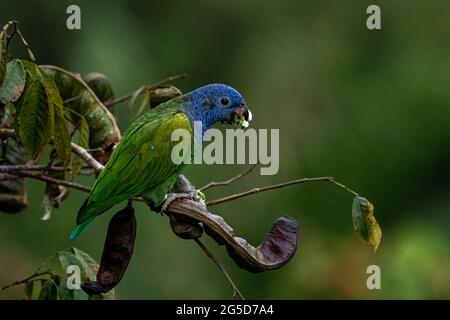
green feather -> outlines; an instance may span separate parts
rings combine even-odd
[[[171,142],[172,131],[178,128],[188,129],[192,135],[192,129],[186,115],[182,111],[182,99],[173,99],[148,112],[135,120],[125,133],[120,142],[116,147],[110,159],[98,177],[88,197],[78,213],[77,218],[77,225],[69,238],[74,239],[93,221],[95,217],[122,201],[144,194],[155,203],[162,202],[166,193],[172,188],[183,166],[174,164],[171,159],[172,147],[178,142]]]

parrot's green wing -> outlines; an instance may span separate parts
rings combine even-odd
[[[78,212],[77,225],[69,238],[74,239],[95,217],[120,202],[142,194],[162,185],[176,173],[180,171],[182,165],[175,164],[171,159],[172,148],[177,142],[171,141],[172,132],[176,129],[187,129],[192,136],[192,130],[189,120],[185,114],[181,112],[178,105],[179,101],[169,101],[138,118],[126,132],[117,146],[107,164],[98,177],[88,198]],[[167,185],[167,193],[172,185]]]

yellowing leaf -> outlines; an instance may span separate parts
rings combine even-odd
[[[352,215],[353,225],[355,230],[362,239],[364,241],[374,247],[374,251],[376,251],[381,241],[382,233],[381,229],[379,225],[374,216],[374,208],[372,204],[366,199],[360,196],[356,196],[353,201],[352,210]]]
[[[21,95],[24,89],[25,84],[26,80],[26,74],[20,60],[14,59],[7,63],[3,83],[0,84],[0,102],[5,104],[16,101]]]

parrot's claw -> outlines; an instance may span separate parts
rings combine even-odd
[[[195,194],[187,193],[169,193],[161,208],[161,212],[163,213],[166,212],[167,209],[170,204],[174,201],[183,199],[196,200],[196,196]]]

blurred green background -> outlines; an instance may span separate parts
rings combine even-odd
[[[13,19],[18,21],[40,64],[53,64],[84,74],[94,71],[105,73],[112,82],[117,96],[131,92],[141,85],[155,82],[170,75],[185,72],[190,76],[175,84],[184,92],[208,83],[223,82],[236,87],[245,97],[254,115],[253,127],[260,128],[280,128],[280,172],[274,176],[260,176],[257,172],[228,187],[208,191],[209,199],[263,185],[301,177],[332,175],[371,200],[383,231],[383,240],[376,254],[354,234],[351,218],[351,195],[326,183],[303,185],[256,195],[211,208],[234,227],[236,234],[257,245],[277,216],[288,214],[299,220],[301,230],[299,250],[290,263],[275,271],[255,275],[241,270],[228,258],[223,248],[208,240],[207,244],[224,262],[245,296],[256,299],[292,299],[325,298],[361,299],[450,298],[450,178],[450,30],[448,1],[376,1],[381,8],[382,31],[369,31],[366,27],[366,8],[373,1],[184,1],[66,1],[19,1],[0,2],[1,25]],[[144,205],[137,205],[138,232],[134,255],[124,278],[117,288],[117,297],[123,299],[231,299],[231,290],[216,267],[193,242],[179,239],[171,231],[166,217],[151,213]],[[110,213],[100,216],[87,233],[74,242],[67,240],[74,223],[76,212],[86,195],[75,190],[47,222],[40,221],[44,184],[28,181],[29,209],[17,215],[0,214],[0,286],[32,274],[47,256],[69,246],[80,247],[99,261]],[[211,180],[225,179],[247,168],[239,165],[216,166],[196,165],[188,168],[185,173],[195,185],[200,186]],[[82,15],[82,31],[68,31],[65,26],[67,5],[80,4]],[[366,267],[372,264],[380,265],[382,274],[382,289],[370,291],[366,287]],[[130,120],[127,103],[116,107],[121,129],[126,129]],[[23,298],[23,288],[19,287],[0,292],[0,299]],[[15,55],[26,56],[17,41],[12,51]],[[80,182],[90,185],[94,179],[81,177]]]

